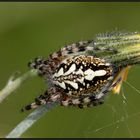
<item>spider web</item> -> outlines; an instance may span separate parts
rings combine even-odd
[[[138,101],[140,98],[140,90],[127,80],[123,83],[120,94],[118,95],[113,95],[113,94],[108,97],[110,100],[109,102],[105,103],[105,108],[108,110],[105,115],[101,112],[100,112],[95,115],[94,116],[92,120],[90,120],[90,123],[88,127],[85,131],[84,133],[84,137],[131,137],[129,138],[136,137],[140,137],[139,133],[140,133],[139,121],[138,118],[140,119],[140,111]],[[114,98],[113,102],[112,100],[111,102],[111,98]],[[129,90],[129,95],[127,95],[127,93]],[[105,118],[108,116],[108,119]],[[111,114],[108,113],[112,112],[111,113]],[[134,97],[133,99],[131,98]]]

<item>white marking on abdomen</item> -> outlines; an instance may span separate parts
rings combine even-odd
[[[94,71],[90,69],[89,69],[84,72],[85,78],[85,79],[90,81],[96,76],[103,76],[107,73],[106,72],[105,70],[100,70]]]
[[[95,72],[93,70],[89,69],[84,72],[85,78],[87,80],[91,81],[95,76]]]
[[[61,83],[57,81],[55,81],[55,84],[58,85],[64,89],[66,89],[66,86],[64,82]]]
[[[74,82],[67,80],[64,82],[69,84],[76,89],[78,89],[78,84]]]
[[[80,78],[78,78],[77,81],[79,81],[81,83],[85,82],[84,81],[84,77]]]
[[[84,74],[82,70],[80,69],[74,73],[77,75],[79,74],[83,75]]]
[[[64,76],[67,75],[68,75],[76,70],[76,65],[74,64],[72,64],[68,71],[63,74]]]
[[[98,70],[96,71],[95,72],[95,76],[103,76],[107,73],[106,72],[105,70]]]
[[[64,69],[62,68],[57,72],[59,73],[55,73],[54,76],[54,77],[58,77],[62,75],[63,75],[64,71]]]

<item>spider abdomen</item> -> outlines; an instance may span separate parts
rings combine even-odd
[[[69,95],[80,95],[85,94],[94,93],[100,90],[103,86],[107,84],[110,78],[112,77],[113,73],[113,69],[110,63],[107,63],[105,60],[97,58],[93,56],[78,55],[80,56],[75,56],[69,57],[63,60],[58,66],[52,77],[53,77],[53,83],[57,86],[62,89]]]

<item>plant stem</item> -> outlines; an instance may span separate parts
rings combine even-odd
[[[11,76],[11,77],[8,81],[8,82],[4,88],[0,91],[0,103],[9,95],[19,87],[20,87],[21,84],[28,79],[32,77],[37,75],[37,71],[35,70],[31,70],[29,71],[18,78],[14,80],[15,76]]]
[[[27,117],[16,126],[6,137],[7,138],[18,138],[29,128],[39,119],[47,112],[53,108],[55,108],[53,107],[59,103],[56,102],[54,103],[49,103],[38,108],[27,116]]]

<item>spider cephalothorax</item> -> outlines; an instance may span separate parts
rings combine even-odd
[[[48,85],[48,90],[42,95],[35,99],[35,102],[31,104],[26,106],[25,109],[27,110],[38,107],[40,105],[45,104],[50,102],[54,102],[58,101],[61,105],[66,106],[72,105],[73,106],[77,106],[81,108],[85,107],[94,106],[100,104],[102,104],[108,92],[112,90],[115,93],[119,93],[122,82],[126,79],[128,71],[129,66],[140,63],[139,47],[140,37],[136,31],[135,33],[118,33],[106,34],[98,36],[94,40],[86,41],[82,41],[68,45],[62,48],[58,51],[51,54],[48,59],[41,58],[37,58],[32,62],[29,63],[29,67],[38,71],[38,74],[42,76],[46,81]]]

